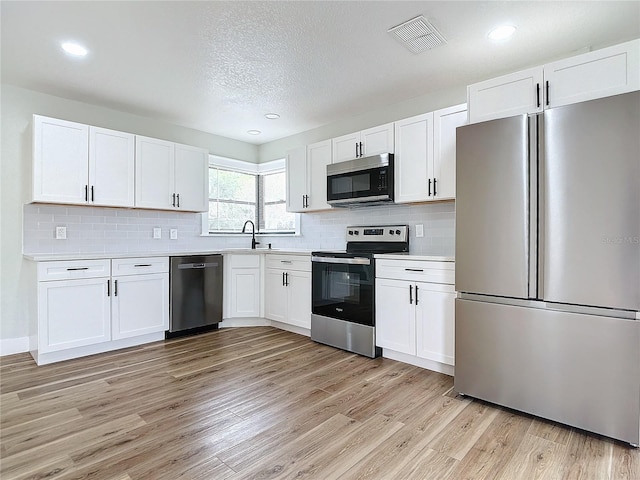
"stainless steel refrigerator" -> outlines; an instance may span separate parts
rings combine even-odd
[[[640,202],[640,91],[602,99],[550,109],[539,115],[524,115],[460,127],[457,131],[456,266],[456,347],[455,388],[458,392],[637,445],[640,441]]]

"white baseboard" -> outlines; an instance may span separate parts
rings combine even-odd
[[[24,353],[29,351],[29,337],[20,337],[18,338],[0,339],[0,356],[10,355],[18,353]]]
[[[454,376],[454,368],[453,366],[407,354],[391,350],[384,348],[382,355],[383,357],[402,362],[451,376]]]
[[[249,317],[245,318],[226,318],[219,324],[219,328],[240,327],[269,326],[271,326],[271,322],[265,318],[253,317]]]

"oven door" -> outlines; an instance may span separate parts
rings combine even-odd
[[[317,256],[313,255],[312,260],[312,313],[318,315],[347,321],[369,326],[374,326],[374,266],[372,258],[360,257],[351,257]]]

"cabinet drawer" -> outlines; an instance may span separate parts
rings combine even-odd
[[[307,271],[311,271],[311,261],[310,256],[300,255],[286,255],[268,254],[266,257],[266,267],[286,270]]]
[[[260,268],[260,255],[256,254],[234,254],[230,255],[224,255],[229,261],[229,266],[232,268]]]
[[[84,260],[62,261],[42,262],[38,263],[37,270],[38,281],[67,280],[83,278],[91,278],[106,277],[110,276],[110,260],[106,259],[98,260]]]
[[[133,258],[112,259],[112,265],[112,275],[115,276],[160,273],[167,273],[169,270],[169,257],[137,257]]]
[[[453,285],[455,282],[454,262],[424,261],[378,260],[376,262],[376,278],[384,278],[411,281],[449,284]]]

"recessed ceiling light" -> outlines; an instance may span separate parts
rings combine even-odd
[[[276,113],[269,113],[265,114],[265,116],[267,119],[276,119],[280,118],[280,115]]]
[[[509,25],[503,25],[495,28],[489,32],[488,37],[493,40],[503,40],[508,38],[512,36],[516,31],[516,27]]]
[[[261,131],[257,130],[248,130],[247,133],[251,135],[257,135],[261,134]]]
[[[86,56],[88,52],[86,48],[76,43],[70,42],[64,42],[61,46],[65,52],[71,55],[76,56]]]

